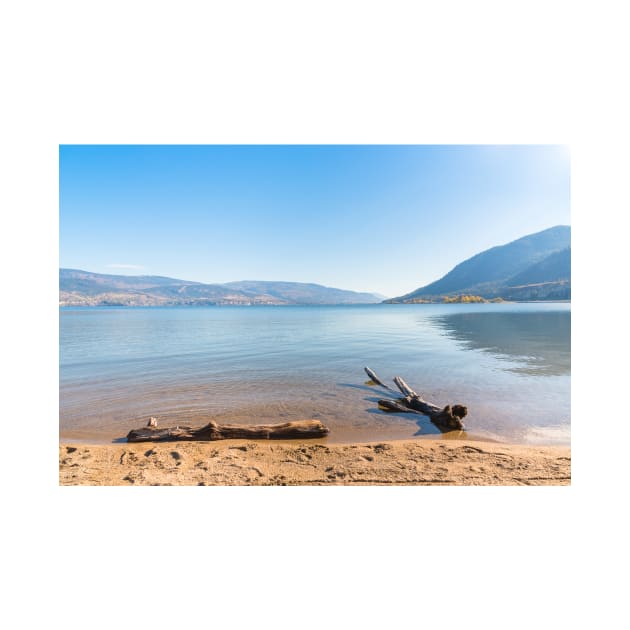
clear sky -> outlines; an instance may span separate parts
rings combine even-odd
[[[240,280],[276,280],[310,282],[352,290],[377,292],[390,297],[404,294],[439,278],[461,261],[483,250],[559,224],[570,225],[570,161],[567,147],[522,145],[477,146],[373,145],[319,145],[97,146],[60,146],[60,266],[102,273],[167,276],[194,281],[218,283]]]

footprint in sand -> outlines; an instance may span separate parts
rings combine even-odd
[[[173,451],[169,454],[176,460],[176,466],[181,466],[182,462],[182,456],[179,452],[175,451]]]

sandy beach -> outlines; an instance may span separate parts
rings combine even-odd
[[[490,442],[423,439],[355,444],[324,444],[305,441],[266,441],[234,440],[195,442],[99,444],[61,443],[59,449],[60,485],[186,485],[225,485],[229,486],[262,485],[571,485],[571,451],[569,446],[523,446]]]

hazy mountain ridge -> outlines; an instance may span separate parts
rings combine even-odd
[[[551,254],[542,260],[509,279],[508,284],[512,286],[524,285],[544,282],[548,282],[551,277],[557,280],[570,280],[571,274],[571,247],[567,248]]]
[[[160,276],[148,276],[144,275],[134,276],[107,274],[100,274],[74,269],[67,269],[61,268],[59,272],[60,288],[67,291],[90,292],[99,292],[123,290],[140,290],[162,286],[201,284]]]
[[[458,264],[448,273],[438,280],[407,294],[386,301],[392,303],[411,303],[421,301],[438,301],[443,298],[458,295],[474,295],[489,299],[501,298],[514,300],[547,299],[570,299],[570,248],[571,228],[567,226],[557,226],[520,238],[507,244],[488,249]]]
[[[236,289],[245,293],[257,295],[263,294],[282,300],[287,300],[295,304],[329,304],[374,303],[383,300],[380,295],[368,293],[352,292],[311,283],[276,282],[271,281],[240,281],[227,283],[224,286]]]
[[[113,305],[130,306],[212,305],[255,305],[259,304],[278,305],[301,304],[346,304],[377,303],[383,300],[381,296],[321,286],[316,284],[264,281],[247,281],[222,284],[206,284],[159,276],[127,276],[100,274],[74,269],[60,269],[60,306],[109,306]]]

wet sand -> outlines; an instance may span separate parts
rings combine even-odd
[[[353,444],[324,444],[307,441],[266,441],[230,440],[211,442],[197,442],[94,444],[63,442],[59,447],[60,485],[179,485],[183,486],[204,485],[240,486],[251,485],[571,485],[571,451],[569,446],[526,446],[462,440],[434,440],[424,439]]]

